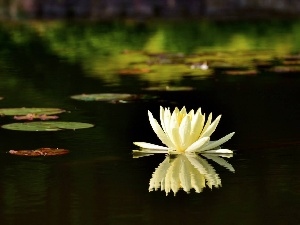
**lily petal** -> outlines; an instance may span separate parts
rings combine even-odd
[[[182,121],[179,128],[179,132],[180,138],[182,149],[186,149],[191,143],[190,144],[191,137],[190,132],[191,134],[191,122],[189,118],[189,116],[185,116]]]
[[[205,115],[202,115],[200,111],[198,110],[192,119],[191,124],[191,134],[190,132],[191,137],[191,141],[194,142],[200,137],[201,131],[202,131],[205,119]]]
[[[200,137],[210,136],[215,130],[221,118],[221,115],[219,115],[207,128],[204,132],[203,131]]]
[[[185,151],[186,152],[191,153],[189,152],[194,152],[198,149],[201,149],[202,146],[208,142],[210,138],[208,137],[205,137],[201,138],[188,147]]]
[[[149,111],[148,110],[148,115],[151,126],[154,131],[158,137],[162,142],[164,144],[168,146],[169,147],[173,147],[173,148],[175,147],[172,143],[169,138],[164,132],[161,127],[153,116],[151,112]]]
[[[159,150],[167,150],[170,148],[166,147],[157,145],[149,143],[143,142],[133,142],[133,144],[142,148],[150,149]]]
[[[212,149],[219,146],[224,143],[228,141],[235,133],[236,132],[233,132],[216,141],[214,141],[210,143],[202,148],[202,151],[206,151],[207,150]]]
[[[178,125],[180,126],[181,123],[184,117],[186,116],[187,112],[185,107],[183,107],[177,114],[176,118],[177,118]]]
[[[211,123],[212,117],[212,113],[210,113],[208,117],[205,125],[201,133],[201,135],[205,132]]]
[[[179,112],[177,107],[172,114],[170,119],[170,123],[169,125],[170,129],[174,128],[175,127],[179,128],[179,123],[177,117],[178,119],[178,114]]]
[[[192,119],[195,114],[193,109],[191,110],[190,111],[188,114]]]
[[[168,154],[168,151],[166,150],[160,150],[144,149],[145,148],[138,150],[132,150],[133,156],[133,158],[138,158],[146,156],[150,156],[156,154]]]
[[[207,150],[202,152],[208,153],[223,154],[231,154],[234,152],[232,150],[226,149],[219,149],[215,150]]]
[[[169,109],[167,109],[169,108],[165,109],[164,114],[164,121],[163,119],[164,123],[165,131],[166,135],[170,136],[169,135],[169,130],[171,117],[171,113]]]
[[[184,150],[182,149],[181,148],[181,142],[180,138],[179,129],[178,127],[174,127],[173,129],[172,127],[172,136],[170,137],[172,142],[174,145],[176,150],[179,151]]]
[[[166,129],[164,121],[164,114],[165,112],[163,107],[161,105],[160,107],[160,120],[163,131],[166,133]]]

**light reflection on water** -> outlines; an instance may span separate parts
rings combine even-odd
[[[2,31],[1,53],[0,96],[5,97],[0,102],[0,107],[61,107],[71,112],[60,116],[64,120],[86,122],[95,124],[94,129],[45,133],[18,132],[0,129],[1,146],[0,169],[0,223],[5,225],[26,224],[160,224],[171,223],[176,224],[205,222],[205,224],[255,224],[298,224],[299,190],[300,184],[298,180],[299,130],[297,123],[299,119],[299,74],[295,73],[291,76],[264,71],[256,75],[225,75],[217,72],[208,79],[201,79],[195,74],[178,75],[185,71],[191,72],[189,65],[156,65],[166,70],[155,69],[157,74],[152,76],[142,75],[116,75],[116,71],[130,64],[131,54],[122,54],[123,48],[132,48],[136,50],[145,44],[148,50],[159,42],[146,45],[144,41],[155,32],[135,30],[125,33],[128,37],[113,40],[117,45],[106,44],[106,48],[101,48],[101,42],[95,44],[89,51],[84,47],[91,37],[82,37],[77,49],[67,41],[60,39],[62,33],[45,33],[44,40],[23,29],[23,39],[9,39],[7,30]],[[236,135],[225,146],[237,152],[230,162],[236,171],[233,175],[223,167],[213,164],[222,179],[222,188],[202,191],[199,195],[193,191],[188,194],[182,191],[166,197],[162,192],[148,192],[149,184],[154,168],[164,160],[163,156],[154,156],[137,159],[131,159],[132,141],[148,139],[151,143],[159,144],[149,125],[146,110],[157,112],[160,104],[167,107],[185,106],[189,109],[201,107],[206,111],[223,115],[222,122],[216,131],[216,137],[222,136],[228,130],[236,131]],[[70,95],[86,93],[105,93],[108,92],[144,93],[157,96],[159,100],[134,102],[123,104],[114,104],[103,102],[82,102],[69,99]],[[34,149],[40,147],[61,147],[72,151],[69,155],[58,157],[25,158],[12,156],[5,153],[11,149]],[[299,50],[296,42],[282,42],[281,36],[274,31],[268,47],[272,48],[273,43],[277,43],[276,49],[271,51],[271,57],[275,57],[281,48],[286,53],[284,45],[293,46],[286,49]],[[193,35],[185,45],[174,45],[164,42],[163,48],[154,50],[179,52],[185,49],[186,54],[191,53],[193,47],[202,44],[193,42]],[[145,87],[163,84],[182,86],[191,86],[193,90],[183,91],[165,91],[161,90],[147,91]],[[228,41],[229,31],[222,40],[213,35],[208,35],[202,38],[215,50]],[[171,40],[179,35],[171,29],[165,32],[166,40]],[[13,118],[1,117],[0,125],[13,122]],[[145,56],[133,52],[134,61],[145,60]],[[293,25],[293,32],[287,34],[297,38],[297,27]],[[161,33],[156,33],[151,40],[159,40]],[[114,54],[108,55],[106,50],[111,46]],[[136,37],[135,43],[128,44],[128,39]],[[241,38],[235,38],[240,44],[245,43]],[[120,53],[120,59],[111,60]],[[77,37],[71,32],[68,37]],[[214,37],[209,43],[208,36]],[[230,47],[235,45],[232,38]],[[223,55],[225,59],[232,53]],[[110,40],[108,33],[105,41]],[[261,38],[269,40],[266,35]],[[122,34],[122,28],[117,34]],[[137,37],[144,32],[144,36]]]
[[[16,165],[15,164],[13,168],[11,167],[4,168],[3,173],[6,175],[5,180],[5,187],[3,195],[5,200],[5,213],[12,214],[18,211],[22,211],[24,213],[31,212],[35,212],[41,205],[44,201],[44,194],[46,191],[47,177],[49,172],[48,167],[41,163],[32,161],[30,162],[23,162]],[[29,201],[31,204],[27,205]]]

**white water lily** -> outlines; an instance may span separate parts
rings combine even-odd
[[[152,128],[158,137],[166,147],[144,142],[134,142],[134,144],[144,149],[143,152],[154,153],[171,153],[175,154],[188,153],[232,153],[231,150],[219,148],[219,146],[230,139],[235,134],[233,132],[216,141],[210,141],[210,136],[215,130],[221,118],[220,114],[213,122],[211,112],[206,120],[205,114],[202,114],[200,107],[195,113],[194,109],[187,113],[185,106],[180,110],[176,107],[172,114],[169,108],[160,107],[160,118],[161,126],[159,124],[150,111],[148,111],[149,120]]]

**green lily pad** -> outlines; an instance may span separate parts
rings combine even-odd
[[[154,86],[152,87],[148,87],[143,89],[143,90],[152,91],[191,91],[195,88],[187,86]]]
[[[96,94],[87,94],[75,95],[71,96],[72,99],[84,101],[112,101],[127,100],[131,100],[137,97],[133,94],[119,93],[98,93]]]
[[[23,107],[21,108],[4,108],[0,109],[0,115],[5,116],[5,115],[12,116],[19,116],[31,114],[38,115],[49,115],[58,114],[64,112],[65,112],[65,110],[57,108],[27,108]]]
[[[74,95],[70,97],[73,99],[74,99],[82,101],[105,101],[111,103],[126,103],[142,101],[147,101],[152,100],[157,98],[157,96],[148,95],[138,94],[115,93],[114,93],[101,93],[97,94],[88,94]]]
[[[6,124],[1,127],[5,129],[6,129],[22,131],[57,131],[66,129],[70,129],[74,130],[79,129],[90,128],[94,126],[93,124],[77,122],[67,122],[55,121],[43,122],[37,121],[39,122],[32,122],[16,123]]]

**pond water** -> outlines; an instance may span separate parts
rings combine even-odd
[[[4,225],[37,224],[91,225],[96,224],[190,224],[194,223],[211,224],[300,224],[300,182],[298,178],[300,170],[299,162],[300,152],[299,130],[300,108],[299,100],[300,88],[300,23],[296,21],[269,21],[256,23],[244,22],[203,22],[137,23],[133,21],[100,23],[47,21],[43,22],[11,23],[2,24],[0,28],[0,97],[0,108],[31,107],[42,107],[61,108],[68,111],[59,115],[59,121],[68,121],[92,123],[94,128],[45,132],[15,131],[0,128],[1,147],[0,168],[0,223]],[[234,173],[210,159],[206,159],[221,180],[221,187],[204,187],[199,194],[192,190],[188,193],[181,189],[174,195],[172,191],[166,196],[165,190],[149,191],[149,182],[156,168],[165,160],[176,163],[162,154],[133,158],[134,140],[160,144],[149,123],[147,111],[151,111],[155,118],[159,118],[159,106],[174,108],[186,106],[187,110],[200,108],[207,114],[213,112],[213,118],[222,113],[222,119],[212,137],[216,140],[233,131],[237,133],[223,146],[234,151],[233,157],[226,159],[234,169]],[[70,96],[84,93],[127,93],[145,97],[131,100],[101,101],[81,101],[69,98]],[[69,154],[60,156],[22,157],[8,154],[8,150],[35,149],[43,147],[62,148],[70,150]],[[17,122],[12,116],[2,116],[0,125]],[[200,68],[207,61],[208,69]]]

